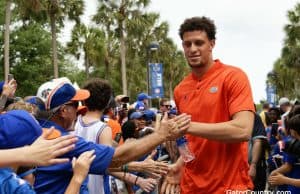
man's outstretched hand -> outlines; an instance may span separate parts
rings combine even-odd
[[[59,137],[55,139],[47,140],[47,137],[51,135],[53,129],[48,129],[32,144],[30,146],[24,147],[25,151],[25,157],[27,158],[24,158],[26,164],[30,165],[45,166],[62,163],[68,162],[70,160],[67,158],[56,158],[68,152],[73,149],[74,149],[75,145],[75,144],[78,139],[76,136],[72,135],[68,135]]]
[[[160,194],[179,194],[180,192],[180,187],[181,171],[181,167],[176,166],[176,164],[173,164],[169,166],[170,168],[168,169],[170,169],[163,182],[160,192]]]
[[[156,127],[158,133],[159,133],[168,140],[173,140],[184,135],[187,131],[190,126],[191,118],[191,116],[184,113],[172,119],[168,119],[168,115],[165,112],[163,118],[159,124],[159,127]]]

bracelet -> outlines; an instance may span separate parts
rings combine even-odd
[[[137,185],[137,181],[139,177],[140,176],[136,176],[136,178],[134,184],[135,185]]]
[[[122,164],[121,170],[124,172],[128,172],[128,166],[129,165],[125,164],[123,166]]]

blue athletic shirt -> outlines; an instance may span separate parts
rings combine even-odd
[[[283,157],[284,155],[284,162],[286,162],[292,165],[292,169],[287,175],[288,177],[296,179],[300,179],[300,159],[296,156],[289,154],[288,154],[284,152]],[[291,193],[292,194],[299,194],[300,192],[300,188],[291,185],[287,185],[287,191],[290,191]]]
[[[63,164],[54,165],[46,167],[38,167],[37,170],[34,188],[35,188],[36,193],[51,194],[49,193],[57,194],[64,193],[73,175],[73,172],[71,162]],[[86,141],[82,138],[78,136],[78,140],[73,150],[62,156],[68,158],[72,161],[73,156],[74,157],[78,158],[80,154],[86,151],[95,150],[96,157],[90,167],[89,174],[96,174],[105,175],[106,171],[110,164],[114,153],[114,148]],[[51,121],[39,120],[41,126],[44,127],[49,128],[52,126],[61,131],[62,135],[66,135],[70,134],[63,128],[55,123]],[[87,180],[85,180],[80,189],[80,193],[88,193],[87,184]]]
[[[142,101],[137,101],[135,108],[137,111],[144,111],[146,108],[145,103]]]

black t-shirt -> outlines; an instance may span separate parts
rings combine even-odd
[[[259,115],[257,114],[255,114],[255,116],[253,128],[251,142],[250,148],[252,149],[252,145],[255,139],[259,139],[263,140],[263,144],[262,145],[263,147],[260,159],[260,161],[263,160],[265,160],[265,151],[268,147],[268,144],[266,134],[265,128],[263,123]],[[250,152],[251,154],[251,149]]]

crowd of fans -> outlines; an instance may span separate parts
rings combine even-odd
[[[165,142],[170,142],[178,137],[182,136],[187,129],[190,117],[185,114],[172,119],[170,105],[168,100],[162,101],[160,114],[166,112],[162,119],[155,121],[157,113],[148,108],[147,101],[150,97],[143,93],[139,94],[135,107],[129,104],[129,97],[122,95],[114,97],[111,86],[107,81],[99,79],[92,79],[86,82],[81,89],[75,88],[68,78],[57,78],[40,85],[36,95],[22,98],[16,97],[17,83],[14,79],[1,83],[1,94],[0,105],[1,109],[0,144],[1,165],[0,174],[1,193],[119,193],[148,193],[158,191],[162,176],[166,174],[169,168],[167,162],[169,158],[165,149],[169,149]],[[178,127],[178,123],[186,123],[185,126]],[[173,111],[174,116],[177,111]]]
[[[299,152],[300,148],[297,143],[299,139],[300,129],[300,114],[299,116],[300,108],[299,101],[295,100],[293,103],[286,97],[279,98],[279,104],[276,106],[272,106],[267,103],[263,104],[263,109],[260,114],[256,114],[252,136],[252,138],[249,142],[249,161],[250,167],[249,174],[254,182],[254,191],[262,191],[266,190],[276,192],[281,192],[300,193],[300,186],[298,181],[300,177],[300,157]]]
[[[177,113],[175,104],[167,98],[160,99],[158,109],[148,107],[150,96],[144,93],[138,94],[136,101],[131,104],[128,96],[124,95],[113,96],[113,90],[107,81],[99,79],[88,80],[81,89],[76,89],[67,78],[59,78],[47,82],[40,86],[35,96],[29,96],[22,98],[14,96],[18,84],[15,79],[5,82],[1,82],[0,114],[0,167],[0,175],[1,193],[11,193],[15,191],[26,193],[104,193],[158,193],[164,177],[169,169],[169,165],[176,161],[179,155],[174,138],[167,138],[167,141],[157,141],[150,144],[144,142],[152,141],[151,135],[169,126],[160,121],[157,115],[164,115],[168,118],[165,123],[170,122],[176,123],[176,119],[181,121],[190,118],[176,117]],[[292,193],[300,193],[300,164],[299,160],[300,146],[297,142],[300,138],[300,106],[298,101],[292,102],[284,97],[279,100],[279,106],[271,106],[267,103],[263,104],[263,109],[260,113],[256,113],[252,135],[249,145],[249,174],[254,184],[254,191],[292,191]],[[166,137],[171,134],[172,129],[167,129]],[[172,134],[179,138],[178,134]]]

